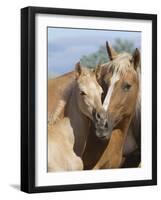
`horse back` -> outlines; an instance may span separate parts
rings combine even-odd
[[[48,80],[48,115],[52,114],[51,113],[55,115],[58,115],[59,118],[63,117],[63,111],[66,103],[72,91],[72,87],[75,80],[75,72],[71,72],[57,78]]]

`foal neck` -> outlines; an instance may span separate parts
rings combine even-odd
[[[65,111],[65,116],[69,118],[70,120],[71,125],[73,129],[75,139],[74,150],[77,155],[81,157],[85,148],[86,143],[88,134],[89,132],[90,123],[90,119],[83,114],[79,108],[77,99],[76,94],[76,87],[73,87],[73,90]]]

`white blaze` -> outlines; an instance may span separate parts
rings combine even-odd
[[[111,79],[111,84],[108,90],[105,98],[103,103],[103,107],[107,112],[109,105],[112,94],[115,84],[119,79],[119,75],[118,74],[114,74],[112,78]]]

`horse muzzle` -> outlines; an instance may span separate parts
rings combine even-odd
[[[109,129],[98,127],[96,128],[96,132],[95,132],[97,137],[104,140],[105,138],[107,140],[111,137],[112,129],[107,128]]]

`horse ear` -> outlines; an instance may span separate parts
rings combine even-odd
[[[136,48],[133,54],[133,58],[132,59],[134,64],[134,68],[137,69],[138,65],[139,67],[140,61],[140,51]]]
[[[80,76],[82,72],[82,68],[80,64],[80,62],[78,62],[77,64],[76,62],[75,69],[77,76],[78,78]]]
[[[118,53],[111,47],[107,41],[106,42],[106,47],[107,53],[110,59],[111,60],[112,60],[117,57]]]

